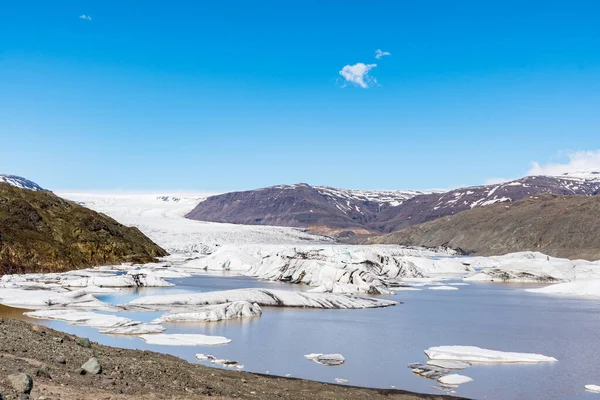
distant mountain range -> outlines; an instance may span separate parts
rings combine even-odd
[[[500,184],[476,186],[446,191],[368,191],[346,190],[302,184],[276,186],[255,190],[228,193],[210,197],[198,204],[186,217],[202,221],[304,227],[317,232],[343,237],[358,234],[387,233],[463,211],[499,203],[513,202],[532,196],[544,194],[593,196],[600,192],[600,173],[589,172],[584,175],[542,176],[530,176]]]
[[[6,183],[10,185],[15,187],[37,191],[45,190],[34,182],[22,177],[13,175],[0,174],[0,183]]]
[[[376,222],[377,216],[386,210],[395,208],[407,201],[418,196],[429,195],[439,196],[441,192],[429,191],[385,191],[347,190],[321,186],[312,186],[302,183],[293,185],[282,185],[242,192],[233,192],[209,197],[197,205],[186,217],[197,220],[243,224],[254,224],[299,227],[309,227],[321,233],[330,233],[339,234],[346,231],[368,234],[370,225]]]
[[[580,195],[564,196],[546,194],[537,196],[531,196],[513,203],[496,204],[485,207],[478,207],[418,225],[412,226],[390,234],[368,238],[365,242],[369,244],[397,244],[411,246],[433,247],[444,246],[455,249],[459,249],[469,254],[487,256],[522,251],[538,251],[551,256],[566,258],[595,260],[600,259],[600,196],[584,196]]]

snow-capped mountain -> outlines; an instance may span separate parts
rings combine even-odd
[[[0,182],[9,184],[16,187],[35,191],[44,190],[44,189],[34,182],[22,177],[17,176],[13,175],[0,174]]]
[[[371,227],[374,231],[389,232],[395,231],[405,227],[433,220],[440,217],[451,215],[466,210],[498,203],[516,201],[531,196],[543,194],[572,195],[597,195],[600,190],[600,179],[594,178],[590,179],[573,176],[528,176],[523,178],[498,184],[477,186],[457,189],[446,192],[439,195],[423,195],[408,200],[400,206],[384,210]]]
[[[442,192],[438,191],[423,192],[413,191],[367,191],[338,189],[304,184],[282,185],[249,191],[228,193],[210,197],[196,206],[186,217],[193,219],[217,222],[305,227],[326,227],[335,230],[350,230],[356,233],[379,232],[390,232],[469,209],[498,203],[515,201],[531,196],[548,193],[562,195],[597,195],[600,190],[600,175],[590,172],[585,174],[554,176],[530,176],[500,184],[469,187]]]
[[[403,191],[376,191],[348,190],[319,186],[312,186],[302,183],[293,185],[280,185],[249,191],[228,193],[208,198],[187,214],[188,218],[206,221],[302,227],[322,227],[363,231],[368,224],[374,221],[377,215],[385,209],[400,205],[409,199],[433,192]]]

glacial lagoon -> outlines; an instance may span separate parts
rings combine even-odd
[[[538,353],[557,358],[559,362],[539,364],[475,365],[459,372],[474,379],[456,389],[456,395],[477,399],[594,399],[600,395],[584,391],[585,384],[600,384],[600,301],[529,293],[523,290],[536,285],[471,283],[452,291],[430,290],[425,286],[419,291],[402,291],[386,297],[403,303],[393,307],[355,310],[330,310],[263,307],[263,316],[210,323],[192,323],[164,324],[168,333],[196,333],[225,336],[233,341],[227,345],[210,347],[166,346],[150,345],[136,337],[103,335],[93,328],[71,326],[61,321],[33,321],[60,330],[86,337],[103,344],[119,347],[150,350],[168,353],[196,363],[195,353],[213,354],[218,358],[240,361],[246,371],[309,379],[334,383],[336,378],[346,379],[352,385],[385,388],[395,387],[416,392],[441,393],[436,382],[413,374],[407,365],[428,360],[422,350],[439,345],[471,345],[495,350]],[[177,286],[166,288],[121,289],[120,293],[97,295],[99,299],[114,304],[122,304],[141,296],[255,287],[304,291],[305,286],[261,281],[236,275],[199,275],[190,278],[170,279]],[[344,365],[332,367],[323,366],[306,360],[303,355],[310,353],[340,353],[347,359]],[[162,312],[127,312],[119,315],[150,322]],[[20,311],[1,307],[0,315],[19,315]]]

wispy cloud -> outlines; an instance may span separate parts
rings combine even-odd
[[[577,173],[595,171],[600,173],[600,150],[595,151],[579,151],[571,152],[567,154],[569,161],[565,163],[549,163],[542,165],[537,162],[532,162],[532,166],[527,175],[549,175],[553,176],[562,175],[566,173]]]
[[[90,16],[83,14],[78,17],[81,19],[82,19],[90,21],[92,20],[91,16]]]
[[[375,57],[376,59],[380,59],[385,56],[391,56],[391,53],[386,51],[382,51],[381,49],[377,49],[375,52]]]
[[[374,77],[368,75],[370,70],[371,70],[377,66],[376,64],[371,64],[357,63],[353,65],[347,65],[342,68],[339,73],[346,81],[363,88],[367,88],[373,85],[375,85],[378,83]]]

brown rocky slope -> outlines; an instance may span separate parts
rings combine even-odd
[[[35,272],[58,272],[106,264],[118,264],[124,262],[151,262],[157,257],[168,255],[166,251],[151,241],[136,228],[127,227],[106,216],[61,198],[48,191],[34,191],[15,187],[5,183],[0,183],[0,275],[12,273]]]
[[[522,251],[537,251],[556,257],[595,260],[600,259],[600,196],[578,196],[541,195],[527,198],[518,202],[497,204],[465,211],[408,228],[386,235],[370,237],[365,242],[371,244],[394,244],[431,247],[445,246],[462,250],[469,254],[487,256]]]

